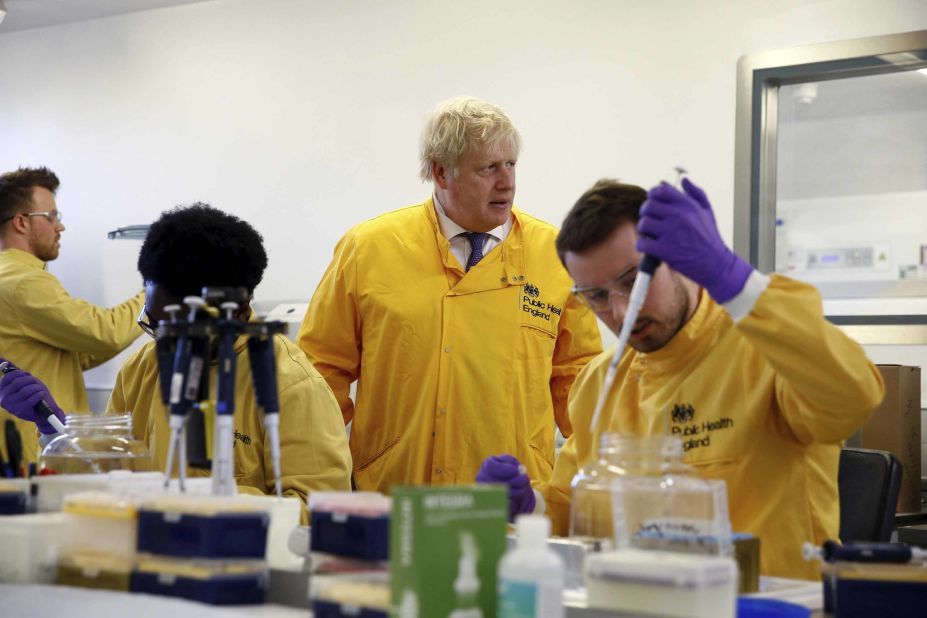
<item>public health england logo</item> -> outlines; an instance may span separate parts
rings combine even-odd
[[[695,410],[691,404],[676,404],[673,408],[671,416],[674,423],[687,423],[693,419]]]
[[[529,296],[535,298],[539,296],[540,294],[538,287],[530,283],[526,283],[523,287],[524,293]]]

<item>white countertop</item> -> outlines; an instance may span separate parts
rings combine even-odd
[[[262,605],[214,606],[192,601],[146,594],[100,590],[54,585],[32,584],[0,584],[1,615],[20,618],[46,618],[50,616],[60,616],[70,618],[282,618],[306,618],[312,614],[305,609],[266,604]]]

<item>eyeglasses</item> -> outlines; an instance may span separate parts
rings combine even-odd
[[[62,222],[62,213],[56,209],[55,210],[23,213],[16,213],[28,217],[41,216],[46,218],[50,223],[55,224]],[[13,215],[2,220],[0,223],[4,223],[13,219],[17,215]]]
[[[581,288],[574,285],[571,292],[595,312],[610,311],[610,298],[612,294],[625,299],[630,296],[637,274],[637,267],[632,267],[631,271],[626,271],[620,275],[607,287],[590,286]]]
[[[144,333],[153,338],[156,338],[157,332],[157,327],[151,325],[147,312],[147,308],[145,304],[143,304],[140,312],[137,318],[137,323]]]

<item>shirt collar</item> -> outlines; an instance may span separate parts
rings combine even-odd
[[[41,269],[47,270],[47,262],[26,251],[15,248],[3,249],[3,253],[15,260],[21,263]]]
[[[447,216],[442,206],[436,193],[433,196],[438,223],[442,233],[448,241],[462,234],[470,233],[470,231],[457,224]],[[512,226],[512,219],[510,216],[505,223],[487,232],[491,236],[499,242],[503,241],[507,236]]]

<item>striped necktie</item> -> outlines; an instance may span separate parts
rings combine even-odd
[[[487,233],[477,233],[469,232],[464,234],[468,239],[471,245],[472,250],[466,264],[466,271],[468,271],[480,261],[483,257],[483,246],[488,235]]]

